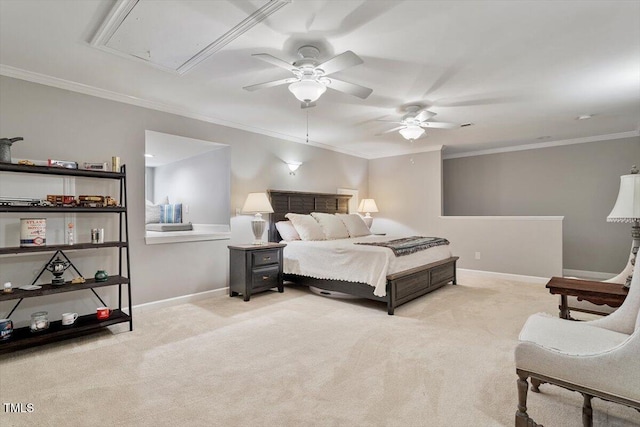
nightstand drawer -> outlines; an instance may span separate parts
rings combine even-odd
[[[279,286],[279,274],[280,272],[279,265],[275,265],[273,266],[257,268],[252,269],[252,288],[253,290],[265,288],[271,288]]]
[[[280,260],[280,256],[281,250],[277,249],[269,250],[255,251],[251,253],[252,259],[252,265],[255,267],[263,266],[266,265],[279,264]]]

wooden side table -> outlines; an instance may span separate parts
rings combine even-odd
[[[564,319],[571,319],[570,314],[570,310],[584,312],[592,314],[605,315],[610,313],[602,312],[575,307],[568,306],[567,296],[572,296],[577,297],[578,301],[584,300],[597,305],[607,305],[615,308],[620,306],[624,302],[629,290],[622,285],[610,283],[558,277],[552,277],[546,286],[551,294],[560,295],[560,311],[559,316]]]
[[[283,249],[287,244],[269,243],[262,245],[234,245],[228,246],[230,253],[230,273],[229,296],[244,295],[244,301],[249,301],[252,294],[257,292],[264,291],[277,287],[279,292],[283,293]]]

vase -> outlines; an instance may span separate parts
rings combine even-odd
[[[104,270],[98,270],[95,274],[95,276],[94,277],[96,282],[102,282],[107,281],[108,277],[108,275],[106,271]]]

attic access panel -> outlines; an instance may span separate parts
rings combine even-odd
[[[292,0],[248,0],[216,1],[212,2],[197,0],[163,1],[145,0],[119,0],[103,23],[91,42],[92,46],[126,57],[143,61],[153,66],[183,74],[190,69],[222,48],[227,44],[290,2]]]

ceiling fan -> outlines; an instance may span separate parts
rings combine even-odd
[[[405,110],[406,114],[399,121],[381,120],[386,122],[397,123],[401,125],[392,129],[382,132],[382,134],[398,131],[406,139],[412,142],[425,134],[425,128],[429,128],[452,129],[461,127],[463,125],[451,123],[435,122],[428,121],[436,115],[436,113],[429,111],[418,105],[407,106]]]
[[[293,77],[243,87],[246,91],[251,91],[285,84],[289,84],[289,89],[297,99],[302,102],[301,108],[315,107],[315,102],[325,92],[327,87],[342,92],[364,99],[372,93],[372,89],[333,78],[328,76],[345,69],[363,63],[362,59],[351,51],[347,51],[322,63],[318,63],[319,49],[309,44],[298,48],[299,59],[291,64],[285,61],[266,53],[254,54],[252,56],[287,70],[293,73]]]

